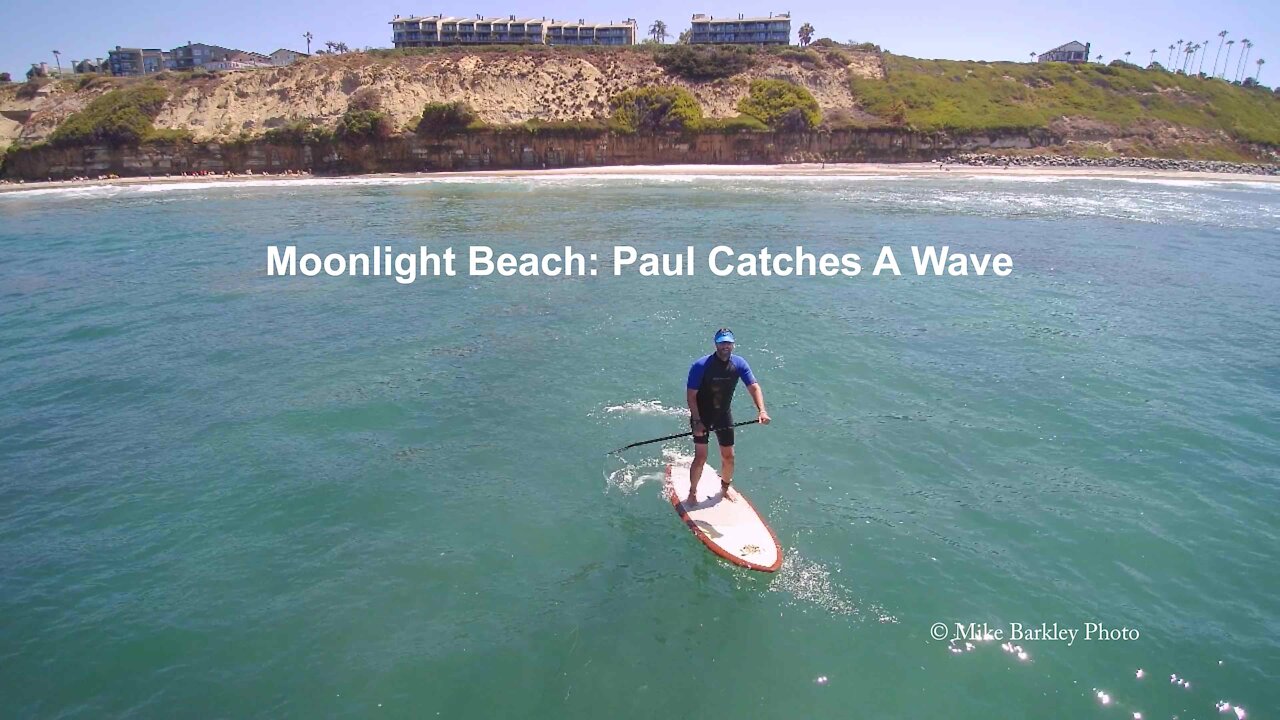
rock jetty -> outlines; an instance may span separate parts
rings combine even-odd
[[[972,153],[949,156],[938,161],[945,164],[996,167],[1010,166],[1017,167],[1070,167],[1093,168],[1128,168],[1154,170],[1267,175],[1280,175],[1280,165],[1244,163],[1206,160],[1188,160],[1157,158],[1132,158],[1126,157],[1098,158],[1046,155],[1009,156],[986,153]]]

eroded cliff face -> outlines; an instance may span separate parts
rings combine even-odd
[[[884,77],[879,55],[844,50],[819,65],[770,55],[759,55],[754,68],[728,79],[694,83],[666,73],[646,51],[590,52],[469,53],[461,51],[419,56],[380,58],[361,53],[314,58],[288,67],[242,71],[202,78],[167,73],[152,78],[167,86],[172,94],[154,123],[159,128],[188,128],[197,140],[223,140],[264,131],[297,120],[310,120],[333,129],[357,92],[375,98],[379,109],[389,114],[397,129],[414,122],[427,102],[466,101],[486,123],[505,124],[529,120],[576,121],[608,117],[610,97],[626,89],[646,85],[678,85],[688,88],[699,100],[707,117],[735,117],[737,104],[747,94],[751,80],[763,77],[784,79],[808,88],[824,111],[857,109],[848,76]],[[76,90],[70,81],[49,86],[34,98],[19,98],[13,86],[0,92],[0,147],[17,139],[34,142],[46,138],[63,119],[112,87],[107,81]]]
[[[696,164],[774,164],[804,162],[902,162],[931,160],[951,154],[996,146],[1028,149],[1048,146],[1056,138],[1042,131],[1011,136],[926,134],[894,129],[870,129],[793,133],[701,133],[694,135],[602,135],[569,137],[521,132],[483,131],[436,139],[407,135],[373,142],[308,145],[279,145],[263,142],[241,143],[151,144],[136,148],[86,147],[42,149],[15,153],[5,162],[4,173],[9,179],[44,180],[111,175],[152,177],[188,173],[277,173],[296,169],[321,174],[563,168],[620,165]]]

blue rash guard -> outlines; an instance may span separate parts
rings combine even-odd
[[[734,391],[739,380],[747,387],[758,383],[746,360],[739,355],[731,355],[727,362],[721,362],[713,353],[694,362],[690,370],[687,383],[687,389],[697,391],[697,403],[702,420],[710,427],[722,427],[721,420],[728,415]]]

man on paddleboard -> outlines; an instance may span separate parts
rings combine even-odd
[[[715,431],[722,460],[721,472],[723,497],[731,502],[730,490],[734,469],[734,432],[730,404],[739,379],[745,385],[758,411],[758,423],[767,425],[771,419],[766,410],[762,390],[745,359],[733,353],[735,338],[731,330],[723,327],[714,334],[715,352],[694,362],[688,376],[686,393],[695,450],[694,458],[690,468],[690,491],[688,502],[696,503],[696,489],[708,455],[709,430]]]

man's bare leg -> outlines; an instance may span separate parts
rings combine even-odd
[[[722,461],[721,475],[722,491],[722,496],[726,499],[732,502],[733,500],[729,492],[733,477],[734,472],[735,458],[733,446],[722,446],[719,448]]]
[[[706,462],[708,451],[708,444],[695,444],[695,453],[694,458],[690,467],[690,492],[687,500],[687,504],[693,504],[697,502],[696,489]]]

